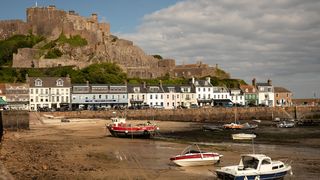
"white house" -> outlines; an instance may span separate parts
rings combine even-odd
[[[242,93],[241,89],[230,89],[230,97],[233,104],[240,105],[245,105],[245,100],[243,92]]]
[[[142,85],[131,85],[131,84],[127,86],[128,90],[128,106],[139,106],[143,104],[147,104],[147,92],[146,85],[145,83]]]
[[[259,104],[265,105],[270,107],[274,107],[274,87],[272,85],[272,81],[270,80],[268,80],[267,83],[256,83],[256,84],[258,91],[258,98]]]
[[[29,94],[30,110],[34,111],[45,107],[50,108],[54,108],[69,107],[71,100],[70,101],[71,89],[71,79],[68,77],[27,77],[27,82],[29,85]]]
[[[150,107],[157,105],[160,106],[165,106],[165,102],[164,91],[161,85],[153,85],[151,86],[147,86],[146,89],[147,90],[146,103],[150,105]]]
[[[195,90],[192,85],[183,85],[179,86],[181,94],[180,97],[180,101],[182,106],[190,107],[192,103],[193,104],[197,104],[197,97],[195,91]]]
[[[196,79],[192,78],[192,84],[194,87],[196,95],[196,97],[198,105],[202,106],[205,105],[212,104],[213,92],[213,87],[210,80],[210,77],[209,77],[205,79],[207,80],[194,80]]]

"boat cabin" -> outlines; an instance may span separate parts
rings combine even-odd
[[[126,123],[126,119],[125,118],[113,117],[111,119],[113,126],[117,127],[120,126],[121,126],[121,125]]]
[[[270,171],[284,167],[284,164],[280,161],[272,161],[271,158],[262,154],[245,154],[247,155],[242,155],[241,158],[238,168],[239,171],[251,170],[266,171]]]

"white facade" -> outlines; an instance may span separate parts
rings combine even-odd
[[[214,86],[213,89],[213,99],[216,100],[220,100],[227,99],[231,100],[230,94],[227,88],[225,87],[218,86]]]
[[[194,80],[194,78],[192,78],[192,84],[194,85],[197,102],[200,106],[202,106],[206,104],[212,104],[213,92],[213,87],[210,81],[210,78],[206,78],[206,80]]]
[[[30,110],[34,111],[44,107],[49,108],[60,108],[63,103],[65,106],[69,106],[71,102],[70,98],[71,94],[71,90],[70,79],[66,83],[67,78],[56,78],[50,77],[52,78],[29,78],[32,80],[29,80],[30,85],[29,94]]]
[[[190,107],[191,104],[197,104],[197,98],[196,94],[193,90],[191,86],[182,86],[180,87],[181,91],[180,100],[182,106]]]
[[[274,88],[271,84],[271,80],[268,80],[268,83],[257,83],[258,94],[259,104],[264,105],[271,107],[274,107],[275,103],[274,94]]]
[[[241,91],[240,89],[231,89],[230,92],[230,97],[233,104],[245,105],[245,100],[244,95]]]
[[[164,106],[164,94],[161,86],[151,86],[147,87],[147,92],[148,92],[146,100],[146,103],[150,105],[151,107],[157,105]]]

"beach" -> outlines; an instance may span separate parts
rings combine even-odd
[[[252,152],[252,142],[234,142],[230,141],[222,142],[210,142],[199,141],[201,149],[205,151],[211,151],[219,153],[223,155],[221,162],[215,166],[185,167],[179,167],[171,163],[169,158],[178,154],[187,146],[195,140],[193,139],[188,140],[188,136],[182,135],[193,130],[197,131],[200,127],[199,123],[187,122],[154,121],[160,128],[159,134],[151,139],[121,138],[112,137],[106,130],[105,125],[111,123],[111,120],[97,119],[89,119],[85,120],[77,119],[73,119],[68,122],[63,122],[54,119],[48,120],[43,124],[33,124],[30,129],[16,132],[6,132],[2,146],[0,159],[15,179],[216,179],[214,171],[221,166],[232,165],[239,163],[240,154],[248,153]],[[266,154],[273,159],[286,161],[292,163],[293,175],[285,178],[288,179],[318,179],[320,174],[319,172],[320,164],[320,149],[312,146],[319,143],[319,137],[311,138],[305,139],[303,146],[300,145],[298,141],[296,145],[288,144],[260,144],[258,140],[254,145],[256,153],[261,153]],[[145,122],[143,121],[129,121],[133,123]],[[308,143],[312,145],[309,147],[304,144]],[[175,135],[184,132],[176,137]]]

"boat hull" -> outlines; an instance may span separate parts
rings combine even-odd
[[[220,160],[220,155],[213,153],[203,153],[201,157],[201,154],[190,154],[181,156],[179,155],[170,159],[172,162],[180,166],[201,166],[212,165],[216,163]]]
[[[155,135],[156,133],[156,128],[141,129],[123,128],[117,128],[110,126],[107,127],[107,128],[112,136],[117,137],[134,137],[149,138]]]
[[[282,179],[287,175],[288,171],[289,170],[285,170],[285,171],[276,172],[272,173],[258,174],[252,175],[242,175],[236,176],[232,174],[224,172],[218,171],[216,171],[216,172],[218,179],[225,180],[273,180]]]

